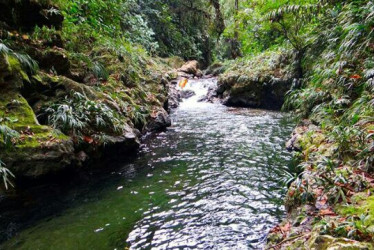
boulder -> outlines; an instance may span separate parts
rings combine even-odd
[[[225,72],[226,70],[226,66],[222,65],[224,64],[219,63],[215,63],[211,65],[205,70],[204,75],[215,76],[217,76]]]
[[[182,67],[178,69],[178,71],[180,74],[181,75],[186,76],[186,78],[190,78],[190,76],[195,76],[200,77],[202,76],[202,72],[198,69],[198,62],[195,60],[191,61],[189,61],[182,66]]]
[[[73,143],[71,139],[66,138],[62,139],[57,139],[53,141],[52,140],[43,142],[37,145],[31,143],[27,143],[16,149],[10,154],[3,155],[2,159],[7,162],[7,166],[16,176],[20,177],[37,178],[63,169],[70,165],[75,160]]]
[[[140,146],[139,136],[140,137],[141,136],[140,132],[136,129],[126,124],[124,128],[124,132],[122,135],[118,136],[107,136],[107,142],[104,148],[103,149],[104,153],[105,153],[112,156],[113,152],[120,153],[124,153],[136,151]]]
[[[152,116],[152,120],[148,123],[146,130],[150,132],[156,132],[161,131],[171,126],[171,120],[168,113],[164,109],[160,109]]]
[[[237,75],[234,74],[219,78],[216,91],[218,96],[223,99],[223,104],[227,106],[239,107],[262,108],[273,110],[278,110],[282,107],[286,93],[292,87],[292,79],[278,79],[269,77],[261,78],[249,77],[245,75]]]
[[[168,97],[167,101],[164,106],[164,109],[168,111],[169,113],[172,109],[176,109],[181,101],[182,100],[181,97],[180,91],[176,88],[178,81],[174,80],[169,85]]]
[[[196,95],[196,93],[192,90],[182,90],[180,94],[180,95],[182,99],[186,99],[191,98],[191,97]]]

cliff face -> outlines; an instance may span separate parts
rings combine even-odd
[[[160,130],[171,124],[166,110],[168,99],[169,80],[173,78],[172,65],[167,59],[152,58],[140,50],[119,51],[108,46],[100,46],[97,41],[90,49],[86,48],[88,41],[82,40],[80,44],[67,39],[63,21],[64,17],[56,6],[40,1],[9,1],[1,0],[0,8],[0,125],[8,128],[16,134],[11,141],[12,147],[5,147],[5,140],[0,143],[0,160],[17,176],[38,177],[71,166],[77,166],[87,161],[98,158],[106,151],[115,149],[121,152],[135,151],[139,145],[139,138],[142,132]]]

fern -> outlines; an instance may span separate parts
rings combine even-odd
[[[50,125],[57,129],[59,129],[68,134],[72,134],[75,136],[79,136],[88,134],[92,134],[98,131],[105,131],[117,134],[122,133],[122,122],[116,115],[114,111],[104,104],[90,99],[86,96],[77,92],[73,92],[71,96],[66,96],[63,102],[52,105],[45,110],[48,116],[48,121]]]
[[[12,139],[18,137],[19,135],[19,133],[17,131],[13,130],[7,126],[5,125],[0,125],[0,144],[4,144],[6,148],[10,148],[13,144]]]
[[[6,46],[5,44],[1,43],[0,44],[0,55],[3,55],[7,57],[9,56],[17,59],[17,60],[20,64],[23,70],[30,75],[34,75],[37,71],[39,68],[38,63],[29,56],[29,55],[16,52]]]
[[[92,71],[97,78],[103,80],[108,80],[109,74],[105,67],[99,62],[94,62],[92,66]]]
[[[4,163],[3,163],[0,158],[0,178],[2,178],[3,182],[4,185],[7,190],[9,185],[13,187],[15,187],[14,186],[10,180],[10,178],[14,178],[15,177],[11,171],[6,168]]]
[[[285,15],[290,14],[294,16],[297,16],[300,22],[300,18],[304,20],[309,20],[320,13],[321,10],[323,5],[320,3],[318,4],[294,5],[289,5],[283,6],[277,9],[270,12],[266,15],[266,18],[271,20],[272,21],[278,21],[284,17]]]
[[[19,136],[18,132],[15,131],[9,128],[8,126],[4,125],[0,125],[0,146],[3,145],[5,146],[5,150],[7,150],[11,148],[13,144],[13,143],[12,139]],[[14,186],[13,185],[10,180],[10,178],[15,176],[6,168],[5,167],[5,163],[0,160],[0,178],[2,178],[5,188],[8,189],[8,185]],[[0,122],[4,120],[5,119],[1,119]]]

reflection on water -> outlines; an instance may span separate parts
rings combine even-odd
[[[280,113],[257,110],[230,108],[215,104],[197,102],[200,96],[206,92],[208,86],[215,83],[213,79],[190,81],[188,86],[198,94],[182,103],[180,108],[173,114],[173,126],[166,132],[158,135],[146,144],[137,160],[91,187],[86,193],[68,201],[71,205],[60,213],[38,222],[2,246],[8,248],[37,249],[121,249],[125,246],[135,249],[196,249],[245,249],[260,248],[269,229],[280,220],[284,213],[282,203],[284,190],[278,183],[280,176],[278,170],[287,166],[291,157],[284,149],[284,143],[291,131],[293,125],[286,121]]]

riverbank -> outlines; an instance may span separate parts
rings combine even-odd
[[[373,221],[372,221],[374,181],[373,170],[373,123],[372,88],[373,76],[367,73],[365,78],[359,75],[345,76],[352,86],[350,92],[352,100],[341,94],[347,92],[345,88],[333,89],[333,83],[321,85],[317,82],[307,82],[313,77],[319,77],[311,71],[304,72],[310,77],[305,79],[293,78],[293,58],[287,59],[287,50],[269,51],[255,57],[214,65],[221,73],[218,83],[218,89],[211,92],[212,96],[228,106],[254,107],[267,105],[269,109],[283,106],[283,110],[290,110],[300,123],[295,129],[289,141],[284,147],[293,152],[297,165],[284,172],[281,185],[290,187],[285,199],[287,217],[282,223],[271,230],[268,239],[267,248],[272,249],[328,249],[348,247],[355,249],[373,249]],[[269,99],[274,93],[278,93],[276,102],[274,97]],[[330,83],[338,80],[330,77]],[[320,66],[311,64],[310,68]],[[283,55],[278,52],[283,51]]]
[[[184,60],[177,58],[162,59],[150,56],[139,47],[126,47],[125,43],[115,45],[111,37],[103,35],[87,41],[90,45],[78,43],[73,36],[80,36],[85,40],[86,34],[70,30],[72,24],[64,22],[66,18],[56,5],[49,3],[26,1],[20,3],[10,3],[2,5],[2,10],[0,40],[0,85],[1,89],[0,98],[0,168],[6,167],[16,178],[16,182],[25,178],[34,179],[54,174],[67,168],[73,168],[91,164],[107,154],[112,153],[132,155],[140,146],[139,138],[145,133],[162,130],[171,125],[168,116],[169,108],[177,105],[175,98],[170,96],[174,92],[168,90],[173,87],[170,82],[178,76],[176,69],[182,66]],[[34,17],[27,23],[20,17],[9,18],[8,12],[23,13],[26,5],[30,7],[26,17]],[[88,27],[86,31],[93,31],[96,27]],[[8,180],[12,181],[11,174],[7,173]]]
[[[290,181],[294,180],[288,190],[285,202],[288,213],[287,218],[279,225],[271,230],[268,239],[267,249],[293,249],[297,248],[308,249],[374,249],[372,241],[373,231],[373,202],[374,176],[362,169],[358,169],[351,165],[340,162],[335,158],[339,148],[338,144],[330,140],[326,131],[306,120],[294,130],[292,137],[286,146],[290,150],[295,151],[294,155],[301,163],[297,175],[291,176]]]

